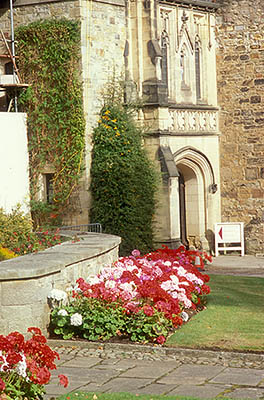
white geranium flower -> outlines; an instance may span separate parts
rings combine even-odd
[[[116,284],[116,282],[112,280],[109,280],[105,282],[105,288],[107,289],[111,289],[115,288]]]
[[[165,261],[164,264],[166,266],[171,266],[172,265],[170,261]]]
[[[99,284],[100,282],[100,280],[98,276],[96,275],[92,275],[88,277],[87,282],[92,285]]]
[[[62,301],[67,299],[67,293],[65,291],[57,289],[52,289],[49,295],[48,294],[48,298],[52,299],[53,300]]]
[[[24,354],[21,354],[22,358],[22,360],[18,362],[16,369],[16,371],[18,374],[19,375],[23,377],[23,378],[27,378],[27,369],[26,358]]]
[[[62,309],[58,311],[58,315],[63,316],[67,316],[68,314],[68,312],[64,309]]]
[[[187,272],[182,266],[181,266],[177,268],[177,274],[180,276],[185,276]]]
[[[71,290],[77,293],[77,292],[81,292],[81,290],[78,285],[79,284],[75,284],[74,286],[73,284]]]
[[[0,351],[0,372],[2,372],[9,369],[9,365],[6,359],[5,354],[4,356],[1,350]]]
[[[194,274],[190,273],[188,273],[185,275],[186,279],[187,279],[192,282],[194,282],[199,285],[203,285],[204,282],[200,279]]]
[[[78,313],[76,313],[72,315],[70,319],[70,322],[72,326],[81,326],[82,324],[82,315]]]

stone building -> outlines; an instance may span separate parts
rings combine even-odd
[[[260,0],[254,2],[242,0],[230,1],[221,1],[221,6],[216,13],[217,61],[217,72],[218,104],[220,108],[220,157],[222,212],[222,220],[229,221],[243,221],[245,225],[246,251],[252,253],[264,253],[264,136],[263,132],[264,126],[264,112],[263,108],[264,96],[264,3]]]
[[[91,129],[96,125],[98,112],[101,106],[101,91],[112,72],[124,74],[131,88],[135,86],[145,105],[138,119],[147,126],[149,134],[145,144],[152,158],[156,159],[162,173],[162,181],[156,218],[156,242],[175,246],[180,242],[192,244],[208,249],[213,247],[214,223],[224,221],[244,222],[247,251],[251,253],[264,253],[264,120],[263,101],[264,74],[263,70],[264,44],[263,29],[264,5],[260,0],[256,0],[253,8],[250,0],[127,0],[15,0],[14,5],[14,22],[16,26],[39,19],[64,17],[81,21],[82,70],[86,124],[86,171],[83,181],[83,190],[79,193],[80,213],[76,214],[71,222],[76,224],[88,222],[89,206],[89,173],[91,150]],[[6,33],[9,29],[9,10],[3,7],[0,12],[0,28]],[[3,59],[0,74],[5,72]]]

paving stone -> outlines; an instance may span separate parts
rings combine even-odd
[[[106,385],[102,385],[95,383],[91,382],[91,383],[87,385],[84,385],[78,390],[88,392],[93,392],[104,393],[106,391],[105,386]]]
[[[136,394],[140,394],[161,395],[165,395],[167,394],[174,389],[175,389],[176,385],[170,384],[163,384],[153,383],[143,388],[135,390],[132,390],[131,393]]]
[[[95,367],[98,369],[107,369],[107,368],[116,370],[117,371],[126,371],[126,370],[134,368],[137,364],[137,360],[126,360],[128,359],[120,360],[112,360],[107,359],[109,360],[102,360],[100,364]]]
[[[204,398],[213,398],[217,396],[225,391],[227,387],[226,386],[218,385],[207,384],[203,385],[193,385],[185,384],[179,386],[170,392],[169,393],[170,396],[174,395],[185,396],[190,396]]]
[[[178,366],[172,361],[167,361],[166,363],[159,361],[154,361],[150,362],[146,362],[139,364],[138,362],[134,368],[130,369],[122,374],[122,377],[135,377],[154,378],[158,378],[163,375],[173,370]]]
[[[58,371],[56,375],[63,374],[67,376],[70,382],[77,380],[78,381],[82,382],[83,385],[92,382],[103,384],[110,380],[111,379],[118,376],[120,374],[118,371],[108,370],[102,370],[94,368],[86,368],[66,367],[62,366],[64,367],[60,367],[55,371]]]
[[[252,400],[262,398],[264,397],[264,389],[250,388],[239,388],[230,393],[228,393],[227,397],[237,399],[248,399]]]
[[[74,358],[74,355],[68,354],[60,354],[59,357],[60,355],[60,360],[56,360],[56,365],[57,367],[62,364],[66,362],[67,361],[74,360],[75,356]]]
[[[73,358],[72,357],[69,361],[65,361],[63,364],[64,367],[70,366],[68,367],[85,368],[90,368],[98,365],[101,361],[101,359],[99,358],[78,357],[77,357]]]
[[[59,383],[59,379],[52,381],[45,387],[47,396],[49,396],[48,398],[52,396],[56,396],[61,395],[68,393],[72,391],[79,390],[83,385],[83,381],[81,380],[73,379],[69,379],[69,384],[66,389],[61,385]],[[86,381],[86,385],[87,384],[90,382]]]
[[[210,382],[219,383],[228,383],[242,385],[255,386],[257,385],[263,380],[264,376],[264,371],[262,370],[253,369],[239,368],[226,368],[223,372],[219,373],[216,377],[210,380]]]
[[[101,386],[101,391],[106,392],[114,393],[117,392],[131,392],[140,389],[153,382],[153,379],[137,378],[132,378],[132,377],[128,379],[124,378],[117,378],[113,379],[109,382],[108,383]],[[86,389],[86,387],[83,388]]]
[[[222,371],[223,371],[224,367],[219,366],[205,365],[196,365],[186,364],[179,367],[165,376],[158,380],[158,383],[163,383],[182,384],[183,382],[186,384],[201,384],[210,379],[213,378]]]

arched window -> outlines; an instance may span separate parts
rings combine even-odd
[[[198,40],[196,40],[195,45],[195,73],[196,91],[196,97],[197,101],[201,100],[202,95],[201,92],[201,51],[200,44]]]

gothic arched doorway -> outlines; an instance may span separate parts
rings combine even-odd
[[[207,157],[203,154],[195,149],[188,147],[180,150],[174,154],[174,161],[179,172],[179,203],[181,239],[183,244],[195,245],[197,247],[201,246],[205,249],[209,248],[206,238],[206,233],[212,225],[213,220],[218,217],[215,211],[217,211],[218,196],[214,195],[210,188],[215,184],[215,180],[212,167]]]

